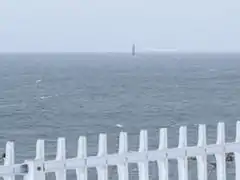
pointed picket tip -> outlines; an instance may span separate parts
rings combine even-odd
[[[161,128],[159,132],[159,150],[166,149],[168,145],[167,129],[168,128]]]
[[[98,156],[102,156],[107,154],[107,135],[105,133],[101,133],[100,135],[99,133],[99,137],[98,150]]]
[[[224,144],[225,142],[225,124],[223,122],[219,122],[217,128],[217,144]]]
[[[207,142],[206,137],[207,139],[206,134],[206,125],[204,124],[200,124],[198,128],[198,146],[206,146]]]
[[[187,145],[187,127],[185,126],[181,126],[179,129],[179,143],[178,147],[181,148],[182,147],[186,147]]]
[[[147,130],[142,130],[140,131],[140,135],[139,142],[140,140],[139,145],[139,151],[141,152],[149,150],[148,149],[148,134]]]
[[[45,144],[44,140],[40,139],[38,141],[37,139],[36,148],[36,159],[40,160],[44,160],[45,158]]]
[[[120,132],[119,139],[119,153],[124,153],[128,151],[128,137],[126,132]]]
[[[78,146],[77,157],[80,158],[86,158],[87,156],[87,140],[85,136],[80,136],[78,140]]]

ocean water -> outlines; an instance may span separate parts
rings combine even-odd
[[[149,149],[156,149],[158,145],[158,135],[159,128],[168,127],[169,147],[177,147],[178,139],[178,128],[182,125],[188,125],[188,145],[195,145],[197,141],[197,124],[207,124],[208,138],[208,143],[214,143],[216,139],[216,126],[219,121],[226,122],[227,142],[235,139],[235,127],[236,121],[240,120],[240,55],[217,54],[213,55],[207,54],[203,55],[197,54],[172,54],[168,55],[148,54],[138,54],[135,58],[128,54],[4,54],[0,55],[0,152],[4,150],[7,140],[14,140],[16,145],[16,161],[21,162],[26,159],[34,158],[36,140],[42,138],[46,140],[46,159],[55,159],[57,137],[66,137],[67,143],[67,157],[76,157],[77,145],[77,140],[80,135],[88,136],[88,155],[95,155],[97,151],[98,133],[108,133],[108,152],[113,153],[117,151],[118,143],[118,136],[120,131],[125,131],[129,133],[129,149],[133,151],[138,149],[138,137],[140,129],[147,129],[149,136]],[[157,179],[157,171],[156,164],[152,163],[150,169],[151,179]],[[130,165],[130,179],[137,179],[136,165]],[[113,166],[109,171],[109,179],[117,179],[116,170]],[[196,179],[196,169],[192,168],[189,173],[190,179]],[[234,170],[229,168],[228,178],[233,180]],[[170,171],[170,179],[176,179],[178,173]],[[90,179],[97,179],[93,169],[89,173]],[[176,161],[169,165],[176,169]],[[74,174],[70,172],[69,176],[74,180]],[[214,174],[209,179],[217,179]]]

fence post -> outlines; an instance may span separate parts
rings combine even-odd
[[[159,180],[168,180],[168,159],[167,154],[166,152],[165,158],[157,161],[158,165],[159,173]],[[163,150],[167,149],[168,144],[167,133],[167,129],[165,128],[161,128],[163,129],[160,129],[159,145],[159,149],[160,151]]]
[[[86,159],[87,155],[87,146],[86,137],[82,136],[80,138],[79,136],[78,145],[78,149],[77,158],[82,159]],[[85,166],[82,168],[80,168],[76,169],[77,180],[87,180],[87,165],[85,160]]]
[[[139,180],[148,180],[149,178],[148,162],[148,158],[146,153],[146,158],[145,156],[144,162],[140,162],[138,163],[139,173]],[[148,134],[146,130],[142,130],[140,133],[140,139],[139,152],[143,152],[147,153],[148,149]]]
[[[178,172],[179,180],[188,180],[188,161],[187,154],[184,155],[186,156],[182,158],[178,158]],[[179,143],[178,148],[185,148],[187,145],[187,127],[185,126],[181,127],[180,126],[179,133]]]
[[[205,149],[205,153],[199,156],[197,156],[197,166],[198,176],[198,180],[207,180],[207,154]],[[206,126],[204,125],[199,125],[198,132],[198,145],[196,145],[200,148],[205,148],[206,146]]]
[[[9,166],[14,165],[15,161],[14,143],[15,142],[10,141],[6,143],[5,157],[4,160],[4,166]],[[15,180],[15,175],[9,175],[11,176],[6,176],[4,178],[3,176],[4,180]]]
[[[122,132],[120,133],[119,142],[119,155],[121,155],[125,153],[127,153],[128,149],[128,143],[127,134],[126,132]],[[118,172],[118,174],[119,180],[128,180],[128,164],[127,159],[124,159],[124,163],[122,164],[117,164]]]
[[[99,137],[99,144],[98,153],[98,157],[105,157],[103,156],[107,155],[107,138],[106,134],[100,134]],[[97,168],[98,180],[107,180],[108,178],[108,169],[107,160],[105,164],[106,165],[99,166],[95,168]]]
[[[55,172],[56,176],[56,180],[66,180],[66,171],[65,167],[66,155],[66,142],[65,138],[58,138],[57,145],[57,151],[56,160],[61,161],[62,161],[63,165],[63,168],[62,168]]]
[[[240,152],[235,152],[235,168],[236,176],[236,180],[239,180],[240,178]],[[236,143],[240,143],[240,122],[239,120],[236,124]]]

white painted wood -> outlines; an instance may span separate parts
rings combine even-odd
[[[80,138],[79,136],[78,145],[78,151],[77,158],[80,159],[84,160],[85,164],[85,166],[81,168],[77,168],[76,170],[77,180],[87,180],[87,165],[85,160],[87,157],[87,144],[86,137],[82,136]]]
[[[15,161],[15,153],[14,142],[10,141],[6,143],[5,157],[4,160],[4,166],[10,166],[14,165]],[[11,174],[11,175],[3,177],[4,179],[5,180],[15,180],[15,175]]]
[[[138,164],[139,176],[139,180],[148,180],[149,178],[148,161],[148,154],[147,156],[148,148],[148,135],[147,130],[141,130],[140,135],[139,142],[140,140],[139,147],[139,152],[142,152],[144,155],[143,162],[139,162]]]
[[[224,123],[218,123],[217,132],[217,143],[215,144],[220,145],[221,145],[221,151],[217,153],[215,153],[217,169],[217,180],[226,180],[226,168],[225,157],[226,159],[225,152],[225,147],[224,149],[225,141],[225,127]]]
[[[65,169],[66,163],[66,142],[65,138],[58,138],[57,145],[57,151],[56,160],[60,162],[61,162],[61,166],[58,171],[55,172],[56,178],[56,180],[66,180],[66,167]]]
[[[130,179],[128,177],[128,163],[126,158],[124,158],[122,163],[118,163],[117,165],[118,173],[118,179],[121,180],[126,180]],[[119,138],[119,154],[120,156],[128,152],[128,140],[127,133],[125,132],[121,132]]]
[[[168,180],[168,159],[167,154],[166,152],[163,158],[158,160],[157,163],[158,163],[159,175],[159,180]],[[162,128],[161,130],[160,128],[159,141],[159,151],[167,150],[168,143],[167,136],[167,130],[166,128]]]
[[[151,161],[157,161],[160,159],[165,157],[167,152],[169,160],[170,159],[186,158],[186,154],[191,157],[198,156],[206,153],[211,155],[217,153],[221,152],[223,147],[215,144],[211,145],[207,145],[206,147],[206,151],[202,148],[197,147],[197,146],[181,148],[174,148],[166,149],[165,151],[153,150],[145,152],[128,152],[120,155],[118,154],[113,154],[105,156],[95,156],[89,157],[86,159],[87,163],[87,167],[93,167],[107,165],[116,165],[123,162],[126,158],[128,163],[134,163],[145,162],[145,159],[147,159],[147,154]],[[80,168],[85,166],[85,161],[77,158],[74,158],[66,160],[66,168],[75,170],[76,168]],[[45,163],[45,167],[47,172],[53,172],[57,170],[58,168],[62,168],[63,166],[61,161],[58,161],[55,160],[51,161],[46,161]],[[239,149],[240,144],[238,142],[238,144],[234,142],[235,143],[229,143],[224,145],[226,152],[234,152]]]
[[[197,164],[198,176],[198,180],[207,180],[208,176],[207,163],[207,154],[205,150],[204,151],[201,155],[197,156]],[[207,144],[206,137],[206,126],[204,125],[199,125],[198,132],[198,142],[197,146],[201,148],[205,148]]]
[[[45,178],[44,165],[43,166],[45,159],[45,144],[44,140],[38,140],[36,144],[36,158],[35,158],[38,162],[39,163],[39,167],[36,168],[40,168],[37,173],[38,178],[42,180],[43,180],[47,179]]]
[[[24,180],[42,180],[44,175],[45,178],[45,174],[43,172],[43,168],[44,170],[43,164],[41,160],[36,160],[36,159],[34,160],[27,160],[26,159],[25,164],[27,164],[27,167],[28,171],[26,175],[24,176]]]
[[[177,158],[178,162],[178,174],[179,180],[188,180],[188,165],[187,152],[185,149],[183,156],[185,157],[181,157]],[[187,145],[187,130],[186,126],[182,126],[181,128],[180,126],[179,133],[179,143],[178,148],[180,148],[184,149]]]
[[[44,161],[45,159],[45,144],[44,140],[38,140],[36,144],[36,159],[38,160],[40,160]]]
[[[105,134],[100,134],[99,137],[99,142],[98,155],[96,156],[101,157],[105,158],[104,159],[104,164],[100,164],[102,165],[95,167],[97,168],[98,180],[107,180],[108,178],[108,163],[106,159],[105,160],[107,153],[107,135]]]
[[[235,151],[234,156],[235,154],[235,168],[236,178],[234,179],[239,180],[240,178],[240,146],[239,149]],[[236,143],[240,143],[240,122],[239,120],[236,124]]]
[[[29,172],[21,170],[22,164],[14,164],[14,146],[13,142],[8,142],[6,146],[6,156],[4,166],[0,166],[0,177],[4,177],[4,180],[13,180],[15,175],[24,175],[24,180],[44,180],[46,172],[55,172],[57,180],[66,180],[66,170],[76,170],[78,180],[87,180],[87,167],[96,167],[99,180],[108,180],[108,166],[115,166],[117,165],[119,180],[128,180],[128,163],[137,163],[139,170],[139,180],[149,180],[148,167],[148,161],[157,161],[159,172],[159,180],[168,180],[168,159],[178,159],[178,171],[180,180],[188,180],[188,164],[187,157],[197,157],[198,171],[198,180],[207,180],[207,154],[216,155],[217,173],[217,180],[226,180],[226,172],[225,153],[233,152],[235,153],[236,175],[236,180],[240,179],[240,122],[237,122],[236,127],[236,142],[225,143],[225,127],[223,122],[218,124],[217,140],[216,144],[206,145],[206,125],[199,125],[198,136],[198,142],[197,146],[187,147],[187,127],[180,127],[179,134],[179,145],[175,148],[167,148],[167,129],[160,129],[160,135],[159,148],[156,150],[148,150],[148,137],[146,129],[140,132],[140,137],[139,150],[136,152],[128,152],[128,144],[127,133],[123,132],[120,133],[119,142],[119,148],[118,153],[112,154],[107,154],[107,138],[106,134],[99,134],[99,148],[97,156],[88,157],[87,152],[86,137],[80,137],[78,143],[78,150],[77,157],[69,159],[66,159],[66,143],[64,138],[58,138],[57,153],[55,160],[49,160],[45,161],[44,146],[44,140],[38,140],[36,146],[36,159],[25,161],[28,166]]]
[[[38,178],[36,177],[36,173],[35,168],[34,161],[27,161],[26,159],[25,164],[27,164],[28,168],[28,173],[24,176],[24,180],[40,180],[35,178]]]

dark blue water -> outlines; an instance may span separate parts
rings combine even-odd
[[[197,141],[197,124],[204,123],[208,125],[208,142],[213,144],[216,140],[216,123],[220,121],[226,122],[227,140],[233,140],[235,135],[235,122],[240,119],[240,55],[166,55],[140,54],[135,57],[125,54],[50,54],[40,55],[34,54],[30,55],[22,54],[8,55],[0,55],[0,150],[4,150],[5,142],[13,139],[16,143],[16,158],[17,162],[34,157],[36,139],[41,138],[47,139],[47,146],[46,153],[47,157],[53,159],[56,149],[56,138],[60,136],[67,137],[67,154],[70,158],[76,155],[76,143],[79,135],[86,135],[88,139],[88,146],[89,156],[97,153],[97,135],[101,132],[108,133],[108,145],[110,154],[117,151],[117,137],[121,130],[129,132],[130,150],[138,150],[138,134],[141,129],[149,129],[149,148],[154,149],[158,147],[158,129],[162,127],[169,127],[169,147],[177,146],[178,136],[178,126],[188,124],[189,144],[194,145]],[[175,172],[170,172],[170,177],[176,176]],[[114,174],[110,178],[115,179]]]

